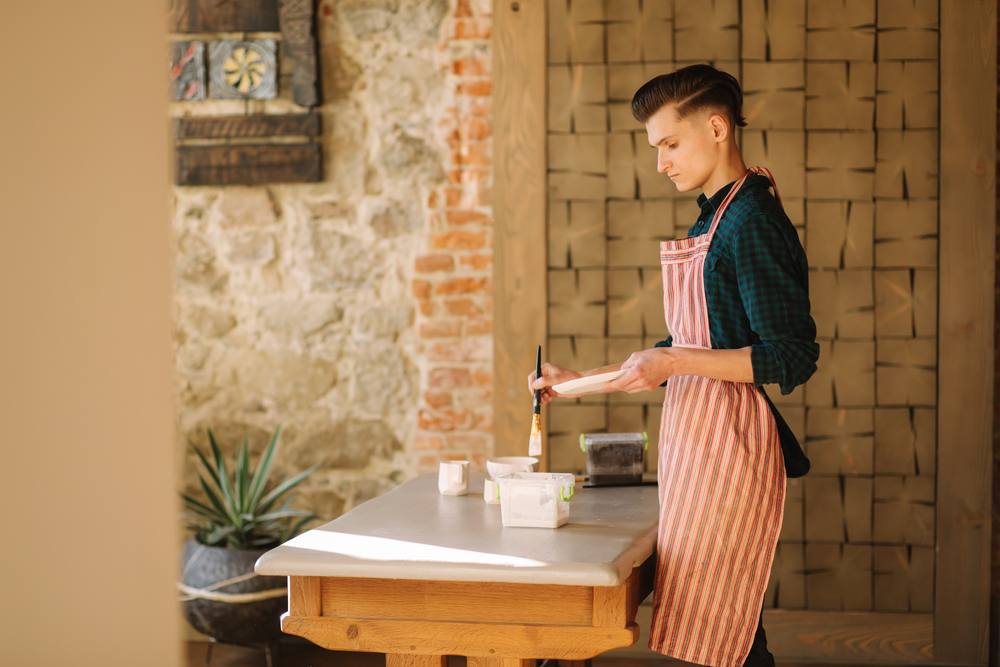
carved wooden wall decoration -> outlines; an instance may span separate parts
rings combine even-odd
[[[575,369],[612,363],[663,338],[656,242],[685,234],[698,212],[693,200],[655,172],[655,155],[627,108],[633,92],[650,77],[696,62],[709,62],[742,80],[748,124],[739,137],[747,162],[771,168],[808,254],[812,304],[823,354],[815,378],[786,397],[768,389],[814,463],[809,476],[789,482],[783,528],[765,604],[770,644],[783,659],[985,665],[987,604],[989,463],[994,202],[996,2],[966,3],[955,0],[642,0],[546,0],[545,36],[521,26],[526,14],[497,4],[497,91],[535,90],[539,83],[524,53],[545,62],[547,147],[517,141],[532,130],[520,107],[498,104],[498,183],[517,178],[502,156],[514,157],[520,173],[546,163],[548,290],[535,300],[521,294],[518,314],[548,306],[548,359]],[[651,394],[596,396],[554,403],[549,410],[547,451],[550,469],[582,470],[585,461],[575,441],[581,431],[658,431],[662,392]],[[496,284],[509,292],[524,267],[508,258],[517,242],[540,224],[539,207],[518,213],[498,205]],[[523,322],[514,316],[497,330],[498,361],[512,343]],[[504,376],[498,364],[497,416],[506,414]],[[544,193],[528,182],[519,191],[528,202]],[[509,432],[502,418],[497,427],[498,448]]]
[[[168,4],[168,31],[176,33],[254,32],[277,32],[279,28],[277,5],[275,0],[170,0]]]
[[[292,80],[292,98],[299,106],[312,107],[320,103],[317,81],[317,58],[314,28],[314,7],[313,0],[278,0],[278,8],[285,55],[294,61]]]
[[[206,89],[205,50],[203,42],[195,41],[172,42],[169,47],[170,87],[170,98],[175,101],[195,101],[204,100],[206,96]]]
[[[211,97],[217,99],[272,99],[277,96],[277,69],[276,44],[274,40],[221,40],[209,42],[209,73]]]
[[[174,100],[186,102],[206,99],[206,89],[212,99],[266,100],[278,97],[278,56],[292,59],[291,98],[298,106],[309,110],[320,102],[317,75],[314,4],[308,0],[172,0],[169,10],[170,31],[183,34],[197,33],[200,39],[211,39],[210,33],[243,32],[242,39],[233,40],[231,34],[209,41],[206,67],[205,42],[177,40],[171,46],[171,93]],[[314,114],[253,115],[239,116],[191,116],[175,120],[177,139],[175,182],[179,185],[250,185],[285,182],[314,182],[322,179],[319,116]],[[296,138],[300,141],[274,143],[273,137]],[[280,29],[281,43],[274,38]]]

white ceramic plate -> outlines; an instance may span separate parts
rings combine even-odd
[[[554,385],[552,389],[560,394],[578,394],[600,390],[605,383],[618,379],[627,373],[627,369],[619,370],[581,378]]]

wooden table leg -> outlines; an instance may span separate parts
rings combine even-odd
[[[447,656],[441,655],[390,654],[386,654],[386,667],[447,667]]]
[[[468,667],[533,667],[537,664],[536,660],[532,659],[504,658],[478,657],[467,657],[467,663]]]

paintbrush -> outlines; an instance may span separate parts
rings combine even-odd
[[[540,456],[542,452],[542,444],[540,424],[541,390],[536,390],[534,393],[532,427],[529,442],[529,456]],[[536,360],[536,379],[541,377],[541,346],[539,345],[537,349]]]

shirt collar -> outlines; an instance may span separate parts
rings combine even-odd
[[[710,213],[714,213],[719,207],[734,185],[735,181],[722,187],[709,199],[704,193],[698,196],[697,203],[701,209],[703,214]],[[770,186],[770,182],[767,177],[759,174],[755,174],[748,177],[741,191],[749,187],[756,187],[761,185],[761,178],[766,184],[765,188]]]

